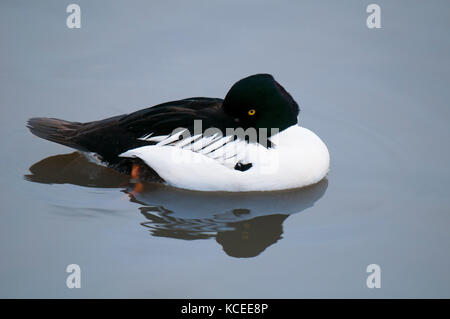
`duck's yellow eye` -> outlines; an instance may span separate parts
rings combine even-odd
[[[248,111],[248,115],[252,116],[257,112],[253,109],[252,109]]]

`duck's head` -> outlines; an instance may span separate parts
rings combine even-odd
[[[287,91],[269,74],[256,74],[240,80],[233,85],[225,97],[223,104],[223,109],[225,113],[234,118],[238,126],[245,129],[252,127],[258,130],[262,128],[267,129],[268,136],[270,136],[273,128],[281,131],[297,123],[297,118],[299,111],[298,105]]]

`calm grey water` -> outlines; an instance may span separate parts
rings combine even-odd
[[[449,193],[450,5],[448,1],[376,1],[381,7],[382,29],[371,30],[366,27],[368,1],[162,1],[76,1],[82,9],[82,29],[67,29],[65,8],[69,2],[43,1],[0,1],[0,104],[1,193],[0,236],[0,297],[144,297],[226,297],[300,298],[305,297],[450,297],[450,198]],[[272,73],[301,105],[300,123],[318,134],[330,148],[331,170],[325,181],[304,190],[258,194],[208,194],[177,190],[166,186],[146,185],[141,191],[128,183],[128,178],[93,164],[68,148],[33,137],[24,126],[28,117],[47,116],[77,121],[89,121],[132,111],[166,101],[193,96],[223,97],[235,80],[259,72]],[[381,266],[381,289],[366,288],[366,266],[375,263]],[[81,265],[81,289],[66,288],[66,265]]]

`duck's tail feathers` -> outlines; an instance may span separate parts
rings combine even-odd
[[[54,142],[67,146],[80,150],[85,151],[83,147],[72,141],[72,137],[76,136],[78,132],[83,125],[83,123],[73,122],[52,118],[39,118],[32,118],[27,121],[27,126],[33,134],[41,138]]]

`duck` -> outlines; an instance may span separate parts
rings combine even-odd
[[[299,125],[299,106],[289,93],[270,74],[262,73],[248,76],[233,84],[224,98],[193,97],[160,104],[130,113],[90,122],[74,122],[54,118],[36,117],[28,120],[27,125],[31,133],[41,138],[67,146],[95,159],[102,164],[129,175],[134,179],[168,184],[173,187],[197,191],[216,191],[233,192],[274,191],[299,188],[314,184],[325,178],[329,171],[330,157],[326,144],[312,131]]]

